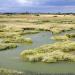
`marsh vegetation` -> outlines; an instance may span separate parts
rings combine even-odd
[[[15,70],[10,70],[2,68],[0,68],[0,74],[3,75],[22,75],[23,73],[24,72],[20,72]]]
[[[12,43],[6,43],[8,44],[4,43],[0,43],[0,51],[6,50],[10,49],[17,48],[17,45]]]
[[[8,61],[6,62],[6,66],[7,68],[7,64],[11,62],[17,64],[13,66],[12,67],[18,68],[20,67],[22,70],[21,65],[22,65],[24,71],[24,69],[27,69],[24,66],[26,62],[39,62],[52,64],[51,63],[71,62],[75,62],[75,41],[71,40],[74,39],[75,39],[75,33],[74,35],[75,29],[75,16],[71,15],[57,15],[41,14],[37,15],[33,14],[23,14],[25,15],[20,14],[14,15],[15,14],[11,15],[0,15],[0,52],[2,58],[4,58],[3,54],[6,53],[4,54],[10,55],[5,57],[8,59],[4,60],[0,58],[2,60],[1,62],[2,64],[0,64],[4,67],[3,65],[5,65],[4,61]],[[8,50],[6,51],[1,51],[3,50]],[[18,58],[18,59],[16,58],[17,56]],[[15,63],[18,62],[18,64]],[[12,66],[10,65],[9,65],[10,67]],[[13,58],[8,58],[11,57]],[[73,30],[73,34],[72,32]],[[29,63],[28,65],[30,65]],[[69,33],[70,32],[72,33]],[[62,35],[63,34],[65,35]],[[30,44],[32,45],[29,45]],[[16,49],[13,49],[14,48]],[[23,60],[20,60],[21,59]],[[3,60],[3,63],[2,62]]]
[[[32,43],[32,40],[29,38],[17,37],[13,37],[15,38],[6,38],[1,42],[8,43],[22,43],[20,44],[25,43]]]
[[[56,35],[50,38],[50,39],[58,41],[67,41],[71,39],[67,36],[65,35],[59,36],[61,35]]]
[[[65,42],[59,42],[52,44],[50,44],[43,46],[42,47],[31,50],[26,50],[21,53],[21,57],[27,61],[37,62],[41,62],[39,61],[44,62],[53,62],[66,61],[75,61],[75,55],[70,54],[70,52],[75,51],[75,42],[72,42],[69,41]]]

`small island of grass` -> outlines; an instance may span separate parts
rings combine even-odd
[[[12,70],[1,68],[0,69],[0,75],[22,75],[23,73],[24,72],[15,71],[17,70]]]
[[[30,50],[26,50],[21,53],[21,55],[22,59],[26,61],[37,62],[49,62],[49,63],[53,62],[66,61],[75,62],[75,55],[74,55],[69,52],[75,51],[75,42],[67,41],[65,42],[59,42],[52,44],[50,44],[43,46],[42,47]]]
[[[15,37],[13,38],[6,38],[1,42],[8,43],[32,43],[32,42],[31,38],[27,38],[19,37]]]
[[[52,40],[61,41],[66,41],[70,39],[70,38],[64,35],[64,36],[57,35],[59,36],[55,36],[51,37]]]
[[[11,49],[16,48],[18,46],[16,44],[12,43],[7,43],[9,44],[4,43],[0,43],[0,51]]]

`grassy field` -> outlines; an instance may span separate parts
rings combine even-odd
[[[75,24],[74,26],[75,22],[75,19],[74,21],[75,17],[74,15],[55,15],[43,14],[38,16],[34,14],[33,15],[29,14],[22,15],[20,14],[13,15],[15,14],[11,15],[0,15],[0,25],[5,25],[9,27],[13,27],[11,26],[19,28],[23,28],[30,29],[28,28],[33,29],[48,30],[53,32],[54,33],[60,33],[61,32],[70,30],[75,29]]]

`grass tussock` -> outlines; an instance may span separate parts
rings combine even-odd
[[[17,37],[13,37],[15,38],[6,38],[1,42],[8,43],[32,43],[32,40],[29,38]]]
[[[66,42],[61,42],[63,43],[59,42],[52,44],[50,44],[43,46],[42,47],[31,50],[26,50],[22,52],[21,51],[21,56],[23,60],[27,61],[36,62],[45,62],[49,63],[53,62],[66,61],[70,61],[70,62],[74,61],[75,63],[75,55],[70,54],[69,52],[75,51],[75,42],[68,41]]]
[[[12,49],[17,47],[17,45],[13,43],[5,44],[7,43],[0,43],[0,51],[7,50],[8,49]]]
[[[52,40],[61,41],[65,41],[69,40],[69,37],[68,37],[64,35],[65,36],[55,36],[51,37]]]
[[[16,32],[0,32],[0,38],[12,38],[16,36],[18,36],[16,37],[20,36],[20,33]]]
[[[10,70],[2,68],[0,68],[0,75],[22,75],[23,73],[24,72],[20,72],[15,70]]]
[[[70,33],[72,34],[67,34],[65,35],[69,38],[75,38],[75,33]]]

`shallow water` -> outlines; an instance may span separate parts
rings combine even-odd
[[[20,59],[20,52],[22,52],[24,50],[32,49],[40,46],[43,45],[55,42],[56,41],[54,41],[49,38],[53,36],[52,35],[50,32],[41,32],[37,34],[29,34],[23,37],[25,37],[32,38],[33,42],[33,44],[29,45],[25,44],[21,45],[17,48],[9,50],[3,51],[0,52],[0,67],[5,68],[13,69],[23,71],[28,71],[37,72],[52,73],[57,73],[62,72],[60,73],[70,72],[74,72],[75,74],[75,63],[50,63],[52,64],[40,63],[41,62],[35,63],[25,62]]]

